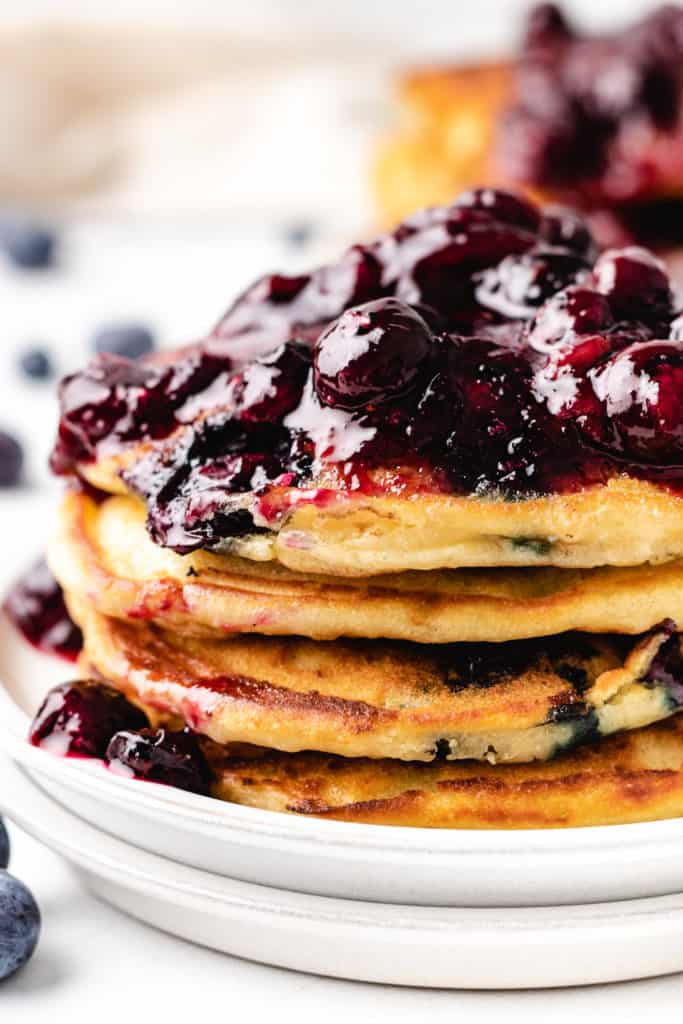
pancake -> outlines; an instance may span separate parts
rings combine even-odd
[[[267,488],[267,501],[288,511],[276,519],[264,519],[258,510],[265,497],[239,496],[239,510],[249,511],[259,530],[220,541],[213,550],[257,561],[274,561],[295,571],[354,577],[418,570],[470,567],[554,566],[562,569],[653,564],[683,557],[683,499],[677,493],[650,482],[624,476],[582,490],[515,501],[414,492],[373,496],[336,488],[328,475],[303,488]],[[92,464],[84,464],[79,471],[94,486],[110,494],[130,493],[118,474],[123,467],[130,468],[150,450],[149,442]]]
[[[386,760],[346,759],[317,753],[281,754],[271,751],[255,752],[249,757],[221,757],[212,760],[216,778],[214,796],[243,805],[277,811],[367,824],[435,828],[492,829],[532,829],[611,825],[683,816],[683,719],[678,717],[590,744],[549,762],[497,767],[474,762],[439,762],[427,765]]]
[[[60,528],[50,547],[51,567],[66,590],[87,599],[103,615],[126,619],[153,621],[161,626],[200,636],[233,633],[306,636],[323,641],[342,636],[407,640],[420,643],[446,643],[458,641],[504,641],[576,630],[599,633],[643,633],[667,617],[683,623],[683,563],[677,561],[658,566],[569,570],[550,568],[409,572],[365,579],[323,577],[293,572],[275,563],[263,563],[200,551],[181,556],[152,543],[144,527],[144,506],[139,500],[116,496],[99,503],[81,492],[66,495],[60,513]]]
[[[462,190],[482,183],[505,186],[504,175],[493,166],[492,156],[498,119],[510,102],[513,91],[515,70],[513,62],[482,62],[477,64],[427,68],[404,74],[396,88],[397,125],[381,144],[373,167],[373,184],[383,222],[390,226],[423,206],[447,203]]]
[[[484,759],[501,762],[546,759],[569,747],[619,730],[639,727],[675,713],[682,701],[679,637],[668,623],[635,642],[623,638],[577,634],[503,644],[426,646],[373,641],[336,641],[322,644],[302,639],[240,636],[224,641],[195,638],[145,625],[133,625],[97,614],[89,603],[68,594],[69,608],[84,632],[84,665],[140,703],[183,718],[190,728],[219,744],[242,742],[288,751],[311,749],[348,756],[430,761],[436,757]]]

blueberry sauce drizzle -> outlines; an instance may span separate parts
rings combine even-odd
[[[44,560],[40,559],[12,586],[3,604],[4,612],[29,643],[45,653],[53,654],[72,662],[76,660],[82,648],[82,634],[69,615],[61,588]]]
[[[557,5],[543,3],[531,11],[515,78],[515,101],[502,118],[498,134],[497,161],[509,180],[558,190],[574,201],[615,210],[612,231],[635,232],[640,238],[641,201],[655,196],[683,174],[683,159],[672,141],[680,130],[683,89],[683,6],[664,4],[624,30],[609,35],[585,36],[570,23]],[[671,220],[659,220],[663,236],[671,232]]]
[[[428,209],[407,219],[392,232],[350,249],[338,263],[295,278],[269,274],[240,296],[207,339],[179,353],[138,362],[103,356],[62,383],[59,437],[51,460],[54,471],[65,474],[138,441],[155,441],[121,472],[126,484],[147,502],[149,531],[156,542],[181,552],[216,546],[233,537],[279,527],[295,502],[330,503],[347,493],[410,495],[418,492],[488,495],[511,499],[575,490],[625,472],[679,489],[683,469],[683,329],[665,269],[648,251],[633,247],[605,252],[597,260],[588,228],[578,215],[555,208],[544,211],[515,195],[482,188],[460,196],[451,206]]]

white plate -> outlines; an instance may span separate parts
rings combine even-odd
[[[19,768],[6,759],[0,765],[0,809],[45,844],[66,858],[98,896],[141,920],[193,942],[248,959],[307,972],[364,981],[439,988],[524,988],[588,984],[654,976],[683,970],[683,896],[560,908],[490,909],[431,908],[356,902],[290,892],[233,880],[177,864],[141,850],[84,823],[36,787]]]
[[[146,850],[204,870],[247,881],[327,896],[431,906],[536,906],[650,897],[683,891],[683,820],[600,828],[541,831],[493,831],[431,830],[363,825],[298,817],[234,805],[113,775],[97,762],[56,758],[27,744],[28,720],[51,684],[74,675],[74,669],[34,652],[0,616],[0,695],[0,748],[28,770],[35,781],[83,819]]]

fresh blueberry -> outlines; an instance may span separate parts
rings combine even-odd
[[[0,487],[12,487],[17,485],[21,478],[24,459],[22,447],[16,438],[4,431],[0,431]]]
[[[155,348],[154,336],[150,329],[143,324],[131,322],[132,323],[109,324],[99,329],[93,337],[92,346],[95,352],[112,354],[131,359],[138,358],[151,352]]]
[[[56,236],[51,230],[32,221],[16,217],[0,218],[0,246],[14,265],[23,269],[46,269],[54,264],[56,249]]]
[[[48,380],[53,374],[53,365],[50,356],[45,350],[38,348],[30,348],[21,353],[19,357],[19,366],[22,372],[28,377],[37,380]]]
[[[4,869],[8,866],[10,853],[10,845],[8,833],[2,819],[0,819],[0,868]]]
[[[41,921],[40,911],[32,894],[24,884],[9,873],[2,871],[0,875],[0,980],[5,979],[24,965],[31,957],[36,947],[40,933]]]

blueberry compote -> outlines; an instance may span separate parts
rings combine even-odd
[[[76,659],[82,647],[82,634],[68,613],[61,588],[44,560],[40,559],[14,584],[4,602],[4,611],[13,623],[31,644],[44,652],[57,655],[71,661]]]
[[[603,253],[596,262],[591,235],[578,215],[555,208],[544,211],[515,195],[484,188],[464,194],[449,206],[428,209],[407,219],[392,232],[350,250],[335,264],[299,277],[269,275],[242,294],[207,339],[169,358],[135,362],[109,357],[100,359],[62,384],[62,419],[52,467],[59,473],[76,473],[88,463],[140,441],[151,440],[122,471],[124,482],[147,502],[149,530],[156,542],[186,552],[260,530],[277,529],[295,503],[336,501],[342,492],[405,495],[428,492],[487,495],[510,499],[575,490],[623,472],[675,486],[683,475],[683,317],[678,315],[666,272],[650,252],[634,247]]]
[[[624,229],[638,230],[638,202],[664,191],[675,192],[670,185],[683,175],[683,157],[676,139],[679,134],[683,93],[683,6],[669,4],[661,6],[625,30],[613,34],[588,37],[580,33],[554,4],[543,4],[532,10],[516,75],[515,101],[501,121],[497,156],[501,168],[509,179],[561,190],[578,197],[589,206],[610,208]],[[670,218],[659,225],[666,237],[673,227]]]
[[[134,776],[148,781],[161,783],[192,792],[208,795],[211,781],[211,773],[201,748],[198,737],[188,729],[173,731],[161,728],[154,730],[150,729],[121,731],[113,735],[107,747],[105,759],[111,768],[118,773]]]
[[[30,726],[29,739],[31,743],[56,755],[103,759],[115,772],[141,778],[198,793],[209,794],[212,775],[197,736],[188,729],[177,731],[150,728],[147,716],[122,693],[98,679],[81,679],[60,684],[49,691]]]
[[[104,757],[111,737],[123,729],[143,729],[149,724],[145,713],[129,702],[122,693],[95,680],[78,680],[58,685],[49,692],[32,723],[29,734],[30,743],[62,756],[69,754],[88,757]]]

